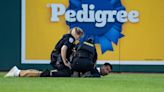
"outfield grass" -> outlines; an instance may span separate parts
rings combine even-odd
[[[112,74],[108,76],[100,78],[5,78],[3,77],[5,73],[0,73],[0,92],[164,92],[164,74]]]

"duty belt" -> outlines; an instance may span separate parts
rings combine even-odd
[[[85,57],[88,58],[86,57],[93,59],[94,58],[93,55],[92,55],[88,53],[78,53],[77,52],[76,57]]]

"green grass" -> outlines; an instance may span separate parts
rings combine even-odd
[[[0,92],[164,92],[164,74],[112,74],[108,76],[100,78],[5,78],[3,77],[5,73],[0,73]]]

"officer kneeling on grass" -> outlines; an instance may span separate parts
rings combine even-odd
[[[103,75],[108,75],[112,70],[112,65],[108,63],[103,64],[105,65],[100,66],[100,68],[96,68],[97,54],[96,48],[93,42],[93,40],[94,39],[90,38],[88,40],[78,45],[73,59],[72,60],[72,65],[71,63],[72,67],[73,75],[75,77],[79,76],[78,77],[82,76],[80,77],[100,77],[101,75],[105,76]]]
[[[83,74],[89,71],[90,71],[95,67],[97,58],[97,54],[95,46],[93,43],[93,41],[90,37],[88,40],[76,46],[77,48],[76,47],[76,52],[74,53],[73,58],[71,62],[72,64],[71,63],[73,74],[73,76],[77,76],[79,77]]]
[[[75,47],[75,40],[79,40],[82,35],[83,35],[83,31],[82,29],[78,27],[73,27],[75,28],[71,29],[69,34],[65,34],[59,41],[55,47],[51,54],[51,62],[50,64],[55,68],[53,69],[57,69],[58,72],[51,72],[53,73],[49,74],[50,71],[48,70],[42,73],[41,76],[44,77],[70,77],[71,75],[71,69],[70,56],[73,52],[73,48]]]

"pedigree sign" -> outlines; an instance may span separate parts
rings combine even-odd
[[[164,54],[163,56],[164,50],[162,47],[164,44],[160,42],[162,35],[162,18],[158,17],[158,12],[160,16],[164,16],[164,15],[160,6],[164,1],[160,0],[158,3],[152,0],[148,3],[146,3],[142,0],[100,0],[65,0],[22,0],[22,46],[21,51],[22,59],[22,63],[48,64],[50,60],[50,54],[56,44],[63,34],[66,34],[70,28],[77,26],[83,29],[85,34],[81,41],[83,41],[90,37],[94,38],[94,41],[96,45],[98,54],[98,63],[100,64],[105,62],[109,62],[113,64],[163,64]],[[152,8],[153,3],[159,4],[157,6]],[[148,11],[152,10],[153,12]]]
[[[139,22],[139,17],[138,19],[139,13],[139,12],[135,10],[130,11],[129,13],[124,10],[119,11],[115,10],[99,10],[95,11],[94,8],[95,10],[95,5],[91,4],[92,5],[84,4],[81,5],[82,9],[83,10],[78,10],[77,12],[74,10],[67,10],[66,12],[66,9],[64,5],[62,4],[50,4],[52,16],[51,19],[52,22],[56,22],[60,21],[59,16],[63,15],[64,13],[65,15],[65,20],[71,22],[91,22],[95,23],[95,26],[98,27],[103,27],[105,26],[107,22],[111,22],[110,23],[118,21],[119,22],[123,23],[128,21],[132,23],[136,23]],[[116,19],[113,17],[116,16]]]

